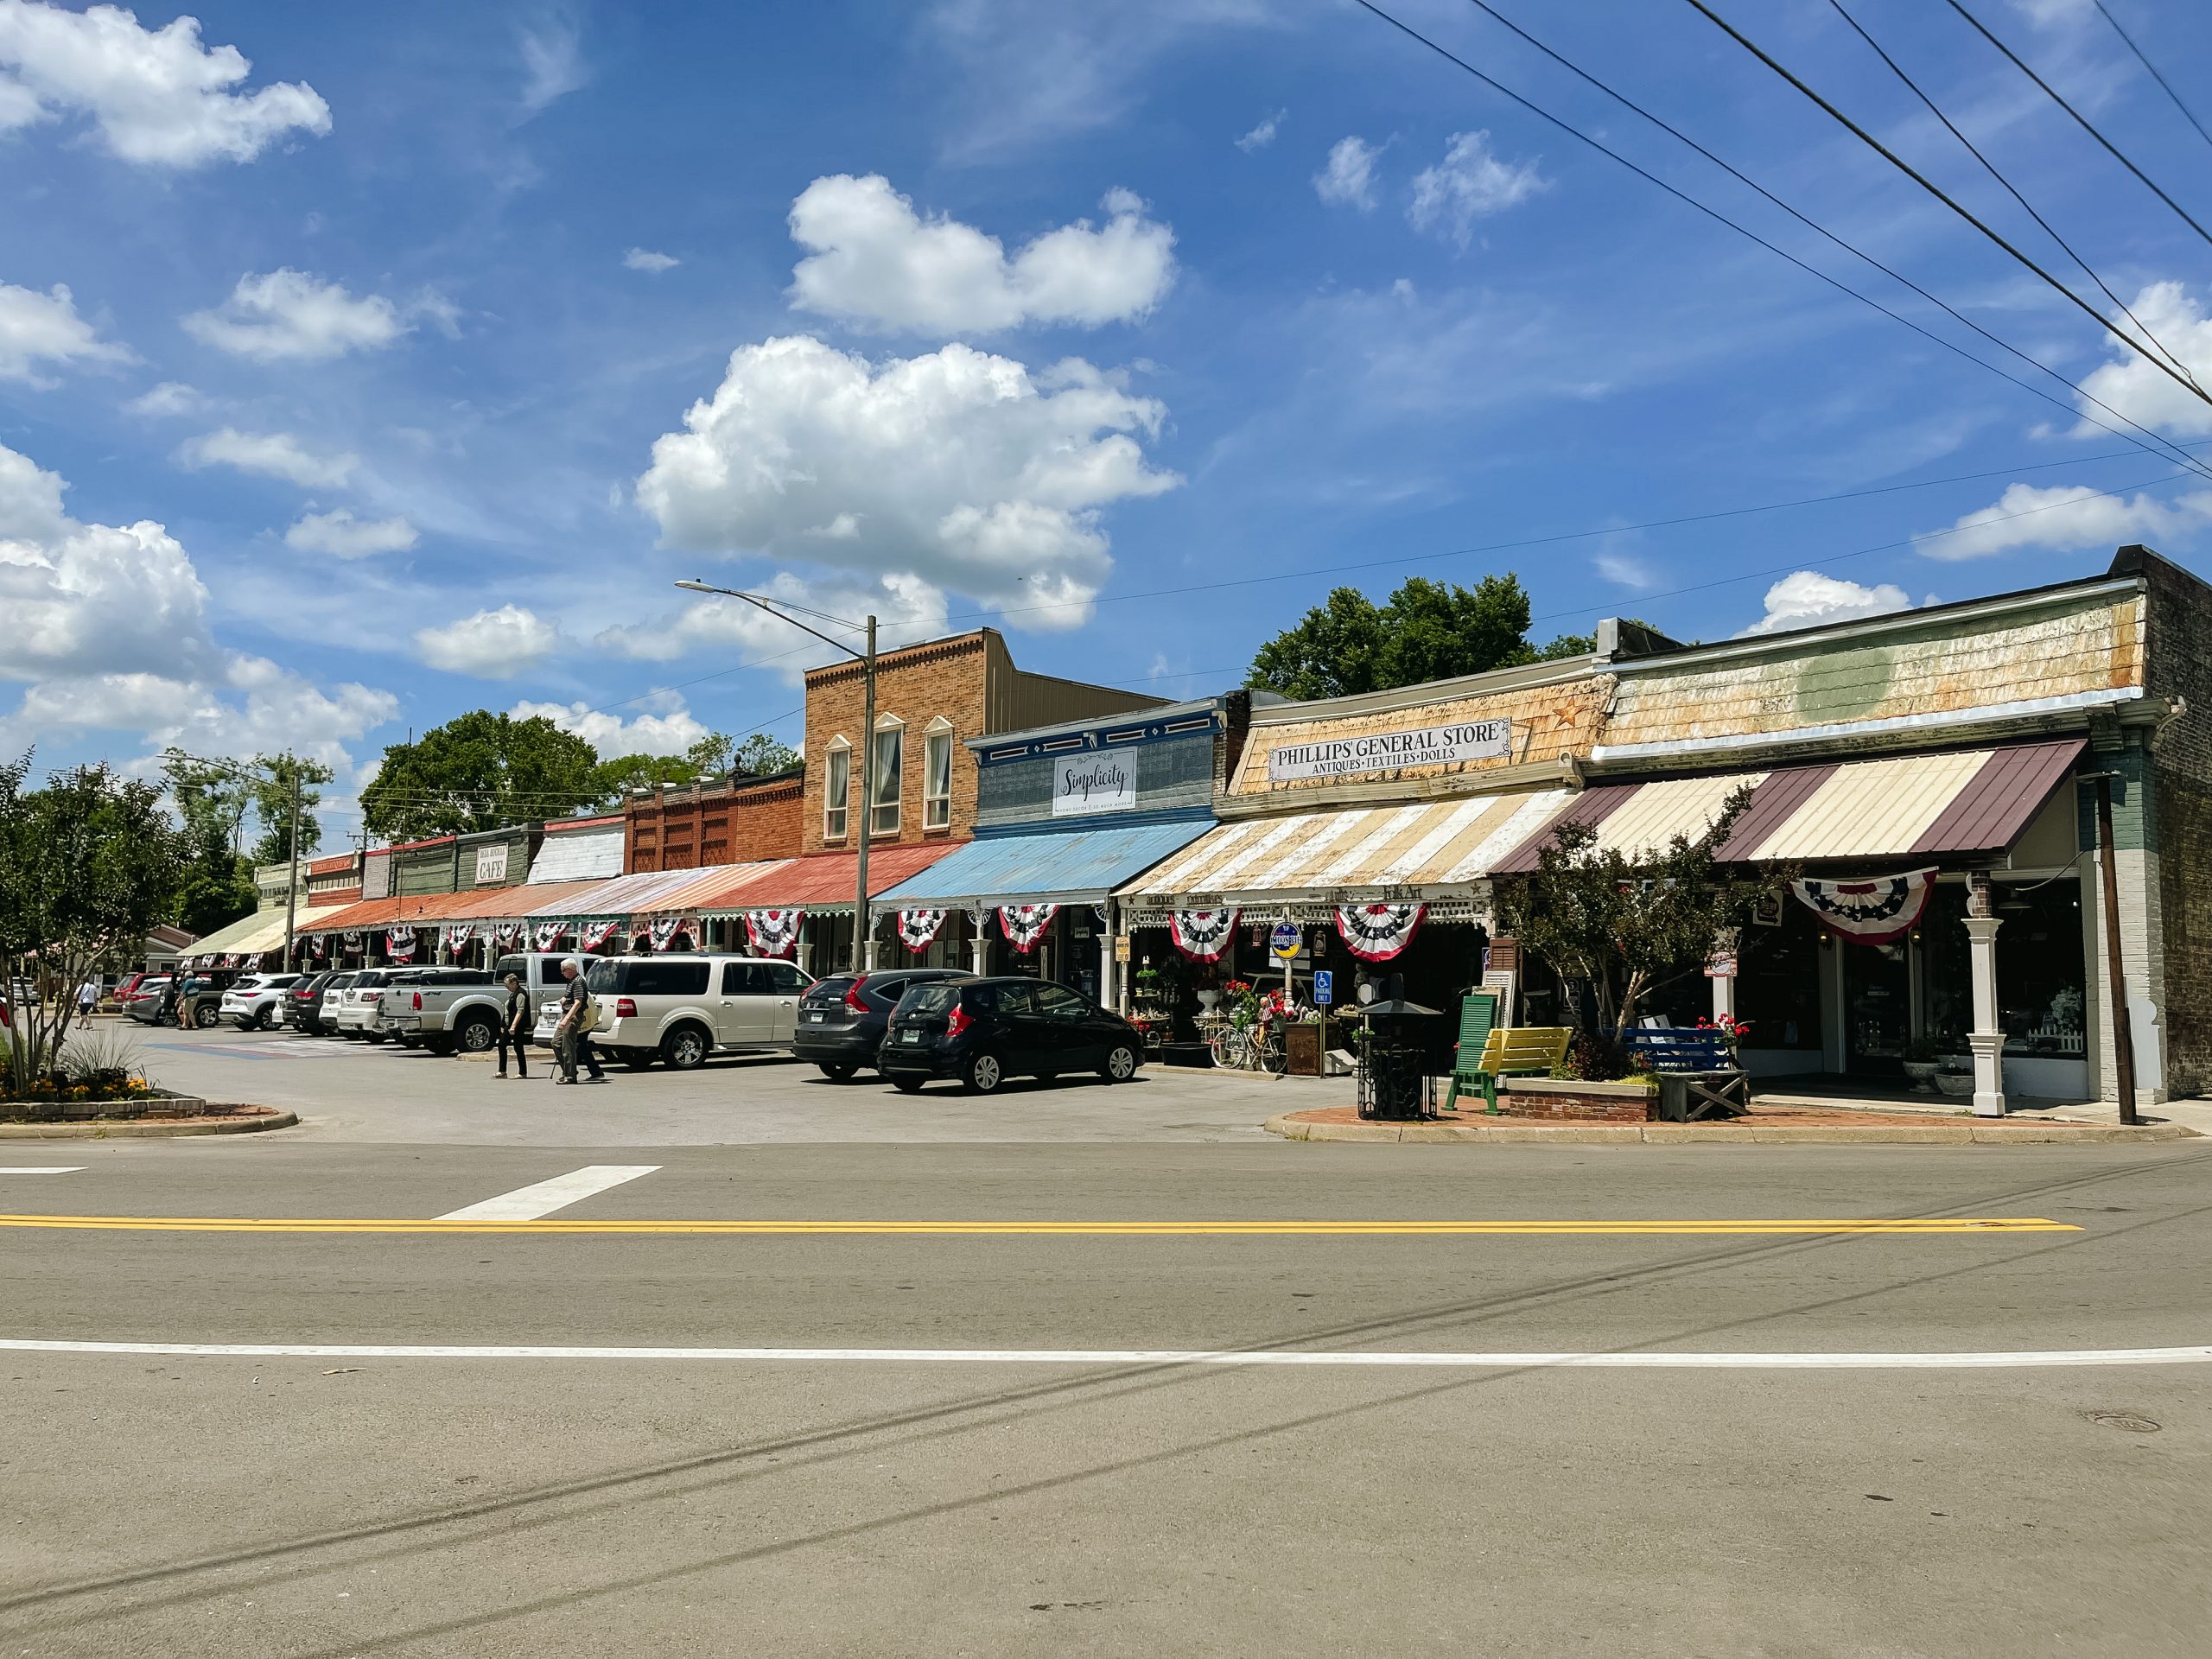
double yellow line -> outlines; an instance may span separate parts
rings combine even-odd
[[[537,1235],[1123,1236],[1673,1236],[1827,1235],[1942,1235],[2075,1231],[2080,1227],[2038,1217],[1531,1220],[1294,1220],[1081,1221],[1010,1220],[594,1220],[550,1218],[523,1221],[373,1218],[296,1218],[0,1215],[0,1228],[75,1230],[290,1234],[533,1234]]]

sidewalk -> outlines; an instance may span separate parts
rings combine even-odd
[[[1267,1131],[1290,1140],[1356,1142],[1500,1144],[1536,1143],[1608,1144],[1750,1143],[1754,1144],[2069,1144],[2158,1141],[2191,1138],[2201,1130],[2176,1122],[2146,1122],[2136,1128],[2119,1125],[2114,1108],[2109,1122],[2063,1121],[2032,1116],[1993,1119],[1948,1113],[1916,1113],[1880,1103],[1858,1107],[1827,1100],[1816,1106],[1782,1105],[1762,1096],[1742,1118],[1696,1123],[1549,1122],[1481,1113],[1446,1114],[1433,1121],[1406,1122],[1362,1121],[1351,1104],[1291,1111],[1268,1119]],[[2206,1106],[2202,1122],[2212,1129],[2212,1105]]]

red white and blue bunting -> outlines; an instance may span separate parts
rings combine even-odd
[[[999,914],[1002,933],[1020,954],[1027,956],[1034,951],[1060,907],[1052,904],[1000,906]]]
[[[524,933],[524,925],[518,920],[499,923],[493,931],[493,942],[498,948],[505,950],[520,942]]]
[[[386,929],[386,951],[394,962],[411,961],[416,953],[416,930],[410,926],[396,925]]]
[[[1402,953],[1410,943],[1426,912],[1424,903],[1404,904],[1371,904],[1337,907],[1337,929],[1351,955],[1369,963],[1390,960]]]
[[[442,930],[442,938],[446,950],[456,955],[467,947],[475,933],[474,924],[466,922],[447,924]]]
[[[1232,942],[1240,913],[1236,909],[1219,910],[1179,910],[1170,913],[1170,938],[1176,949],[1186,957],[1196,962],[1211,963],[1218,960]]]
[[[950,911],[942,908],[900,909],[897,913],[898,933],[900,940],[912,953],[919,954],[925,951],[940,932]]]
[[[805,912],[801,910],[768,909],[746,912],[743,918],[751,947],[756,955],[772,957],[794,954]]]
[[[1855,942],[1872,945],[1890,942],[1909,932],[1923,914],[1937,872],[1934,866],[1895,875],[1832,880],[1800,879],[1790,881],[1791,892],[1832,931]]]
[[[586,951],[595,951],[604,945],[616,934],[620,924],[613,919],[583,924],[579,931],[579,939],[582,949]]]
[[[327,936],[317,934],[309,937],[307,943],[308,951],[315,957],[319,959],[326,957],[327,950]]]
[[[691,933],[696,925],[680,918],[663,918],[652,922],[647,930],[647,938],[652,950],[664,951],[670,949],[674,939],[680,935]]]
[[[364,950],[364,935],[360,931],[345,932],[341,936],[341,947],[346,953],[359,954]]]
[[[570,925],[563,921],[554,921],[537,925],[532,934],[532,941],[537,952],[542,953],[550,952],[559,939],[570,931]]]

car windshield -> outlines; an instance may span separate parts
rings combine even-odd
[[[961,993],[957,986],[943,983],[917,985],[910,989],[899,1005],[899,1012],[930,1014],[948,1013],[956,1006]]]
[[[805,994],[804,1000],[810,1001],[841,1001],[856,982],[851,975],[828,976],[815,982]]]

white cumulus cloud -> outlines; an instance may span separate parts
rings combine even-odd
[[[306,488],[336,487],[343,485],[358,465],[358,457],[349,453],[323,457],[308,451],[291,434],[262,434],[242,432],[228,426],[187,441],[175,453],[178,462],[193,470],[219,465],[248,474],[283,479]]]
[[[2097,368],[2080,382],[2082,391],[2141,425],[2192,437],[2212,436],[2212,406],[2110,334],[2119,359]],[[2202,385],[2212,390],[2212,318],[2179,282],[2164,281],[2144,287],[2130,308],[2144,327]],[[2085,414],[2102,412],[2085,398],[2080,402]],[[2085,423],[2079,430],[2088,434],[2097,429]],[[2121,320],[2132,335],[2137,331]]]
[[[656,275],[674,268],[681,263],[677,258],[662,252],[633,246],[627,251],[622,262],[626,268]]]
[[[404,310],[383,296],[353,296],[343,285],[284,267],[266,274],[242,276],[222,306],[187,315],[181,324],[194,337],[223,351],[263,362],[286,360],[315,361],[389,346],[414,328],[416,317],[426,315],[450,328],[455,313],[448,302],[431,295]]]
[[[641,713],[626,721],[612,711],[595,710],[582,701],[566,704],[523,700],[509,712],[516,721],[542,716],[591,744],[602,759],[639,753],[659,756],[680,755],[709,734],[710,729],[690,713],[681,697],[671,693],[653,699],[660,711]]]
[[[288,528],[283,540],[296,550],[325,554],[342,559],[358,559],[380,554],[409,550],[416,545],[420,536],[406,518],[397,516],[383,519],[359,519],[348,509],[340,508],[326,513],[308,512]]]
[[[687,411],[684,430],[660,436],[634,496],[658,522],[664,545],[693,550],[777,555],[877,575],[908,573],[1005,609],[1010,622],[1033,628],[1077,626],[1112,567],[1102,511],[1116,501],[1159,494],[1181,480],[1148,466],[1140,440],[1157,435],[1166,409],[1078,358],[1035,373],[1019,362],[956,343],[924,355],[873,363],[804,335],[739,347],[717,391]]]
[[[1488,131],[1451,134],[1443,160],[1416,175],[1408,210],[1408,222],[1417,230],[1446,237],[1464,249],[1470,244],[1475,219],[1512,207],[1546,187],[1535,162],[1505,162],[1491,148]]]
[[[1045,232],[1009,257],[999,239],[949,217],[924,218],[881,175],[819,177],[794,200],[790,217],[791,236],[809,254],[796,265],[789,295],[794,308],[815,311],[868,329],[944,334],[1001,331],[1031,322],[1064,322],[1091,327],[1145,316],[1166,296],[1176,276],[1173,230],[1147,217],[1143,201],[1124,189],[1109,193],[1102,205],[1110,217],[1102,227],[1083,219]]]
[[[509,603],[495,610],[484,610],[445,626],[423,628],[413,635],[418,656],[429,665],[445,671],[485,678],[505,678],[533,667],[561,644],[558,628],[529,610]]]
[[[181,16],[156,31],[143,28],[130,10],[99,4],[79,12],[33,0],[0,0],[0,131],[72,112],[91,119],[111,153],[131,163],[188,169],[220,160],[246,162],[288,132],[327,133],[332,118],[326,102],[304,83],[279,82],[247,93],[236,90],[248,79],[252,65],[234,46],[203,46],[198,19]]]
[[[41,362],[58,365],[78,361],[115,363],[133,361],[132,353],[124,345],[99,339],[97,328],[77,315],[70,289],[56,283],[47,294],[0,282],[0,380],[13,380],[46,390],[59,383],[41,375],[35,365]]]
[[[1936,559],[1955,562],[2024,549],[2061,551],[2110,550],[2123,543],[2170,538],[2212,521],[2212,494],[2196,493],[2167,505],[2142,493],[2130,499],[2097,493],[2085,486],[2036,486],[2017,483],[2009,486],[1994,505],[1960,517],[1949,529],[1915,537],[1916,551]]]
[[[1890,582],[1870,586],[1810,571],[1798,571],[1783,577],[1766,590],[1764,617],[1737,637],[1754,636],[1885,614],[1911,607],[1905,590]]]
[[[1261,121],[1235,141],[1236,147],[1249,155],[1271,145],[1278,136],[1279,129],[1288,115],[1287,109],[1279,109]]]
[[[1356,135],[1344,137],[1332,147],[1324,167],[1312,180],[1320,200],[1331,206],[1351,206],[1364,213],[1376,207],[1376,165],[1382,151]]]
[[[191,413],[201,406],[206,400],[194,387],[181,382],[163,381],[124,405],[124,412],[149,418],[171,417]]]

